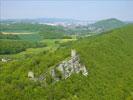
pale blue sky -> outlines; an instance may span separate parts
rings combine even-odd
[[[0,17],[5,19],[24,18],[43,18],[47,17],[66,18],[70,18],[84,20],[97,20],[111,18],[117,18],[121,20],[132,20],[133,22],[133,1],[131,0],[68,0],[62,1],[64,0],[50,0],[52,1],[46,0],[0,0]]]

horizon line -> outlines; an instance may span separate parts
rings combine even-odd
[[[0,18],[0,20],[31,20],[44,19],[58,19],[71,20],[84,21],[96,21],[103,20],[112,19],[116,19],[122,21],[133,21],[133,20],[121,20],[123,19],[113,17],[107,18],[96,19],[92,20],[93,19],[87,20],[78,19],[70,18],[56,17],[40,17],[34,18],[30,18],[26,17],[28,18],[24,17],[26,18]]]

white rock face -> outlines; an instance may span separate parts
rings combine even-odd
[[[1,61],[3,62],[7,62],[11,59],[8,59],[2,58]]]
[[[28,77],[33,79],[34,77],[34,73],[31,71],[28,72]]]
[[[76,55],[76,50],[71,50],[71,57],[75,57]]]
[[[0,60],[3,62],[7,62],[7,60],[3,58]]]
[[[2,58],[1,61],[5,63],[9,61],[11,61],[11,59],[6,58]]]

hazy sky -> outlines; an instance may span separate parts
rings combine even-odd
[[[117,18],[121,20],[133,20],[133,1],[131,0],[0,0],[0,17],[5,19],[24,18],[42,18],[47,17],[66,18],[70,18],[84,20],[96,20],[108,18]]]

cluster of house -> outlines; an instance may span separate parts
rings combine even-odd
[[[7,62],[11,60],[11,59],[6,58],[2,58],[1,61],[3,62]]]

